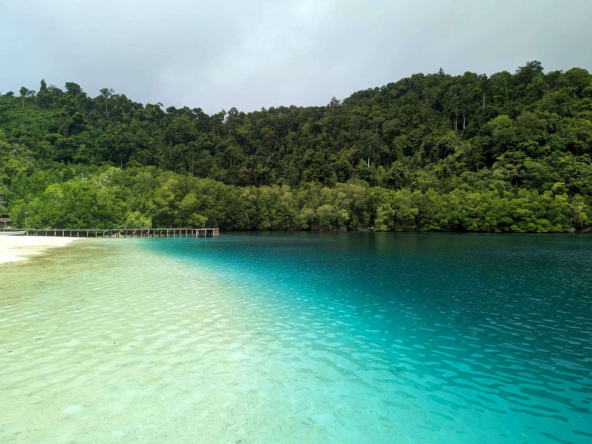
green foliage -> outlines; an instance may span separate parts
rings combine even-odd
[[[569,198],[563,183],[554,184],[551,190],[541,193],[523,188],[514,188],[509,191],[476,191],[465,186],[443,194],[430,190],[426,191],[394,190],[352,183],[338,184],[331,188],[312,183],[293,189],[285,185],[237,187],[209,179],[202,179],[149,167],[120,168],[104,167],[81,174],[69,167],[62,167],[62,171],[42,171],[19,177],[34,188],[44,188],[43,192],[27,194],[13,203],[10,213],[17,226],[24,226],[24,212],[29,211],[29,227],[100,228],[197,227],[211,226],[229,230],[308,230],[363,229],[381,231],[534,232],[570,232],[575,228],[584,230],[588,219],[586,198],[579,195]]]
[[[416,75],[381,87],[358,92],[341,102],[333,98],[327,107],[282,107],[246,113],[233,109],[208,116],[200,108],[162,109],[162,104],[138,104],[106,87],[93,99],[74,82],[65,83],[65,91],[42,81],[37,94],[23,86],[18,97],[10,93],[0,97],[0,205],[13,216],[16,226],[23,225],[24,212],[28,210],[31,227],[143,227],[216,226],[229,230],[266,230],[357,229],[407,231],[561,232],[577,230],[586,231],[592,186],[592,75],[579,68],[545,74],[540,63],[532,61],[512,74],[504,72],[488,76],[469,73],[455,77],[444,74]]]

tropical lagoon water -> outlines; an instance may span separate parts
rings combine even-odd
[[[215,239],[124,239],[84,241],[26,262],[0,267],[0,443],[94,443],[117,442],[168,443],[592,443],[592,236],[330,233],[226,233]]]

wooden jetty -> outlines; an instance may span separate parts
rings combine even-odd
[[[116,238],[139,237],[219,237],[219,228],[161,228],[139,229],[55,229],[30,229],[26,230],[24,235],[31,236],[48,236],[71,237],[102,238]]]

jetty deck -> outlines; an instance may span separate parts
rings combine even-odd
[[[26,236],[47,236],[70,237],[103,238],[151,237],[219,237],[219,228],[161,228],[139,229],[55,229],[37,229],[17,230],[24,231]]]

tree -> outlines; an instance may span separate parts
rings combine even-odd
[[[20,94],[22,102],[22,106],[24,110],[25,106],[25,99],[28,97],[34,96],[35,95],[35,91],[31,90],[29,90],[25,87],[21,87],[20,90]]]
[[[100,95],[102,98],[104,102],[105,108],[105,113],[108,119],[109,115],[108,108],[109,101],[113,96],[115,92],[114,91],[113,89],[104,88],[100,90]]]
[[[21,87],[20,90],[20,94],[22,102],[22,106],[24,109],[25,105],[25,98],[28,97],[29,91],[26,87]]]
[[[51,102],[51,98],[48,91],[47,85],[44,79],[42,79],[40,83],[40,89],[38,94],[37,94],[39,106],[43,108],[47,108]]]
[[[83,93],[82,88],[77,84],[73,82],[66,82],[65,86],[67,93],[73,96],[77,96]]]

